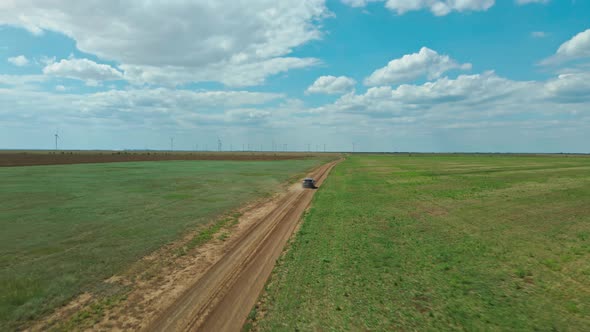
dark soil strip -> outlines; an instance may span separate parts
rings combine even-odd
[[[251,153],[246,152],[242,153],[223,152],[215,153],[189,153],[145,152],[113,152],[109,151],[101,152],[73,152],[67,151],[61,152],[0,152],[0,167],[71,164],[92,163],[127,162],[144,161],[190,160],[225,160],[248,161],[278,160],[301,159],[307,157],[311,157],[311,155],[302,153]]]

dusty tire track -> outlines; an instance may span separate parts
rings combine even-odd
[[[297,185],[292,187],[275,208],[250,226],[233,244],[220,259],[207,270],[193,285],[146,327],[147,331],[185,331],[189,330],[214,331],[239,331],[262,289],[287,241],[296,227],[301,216],[310,203],[315,191],[302,189]],[[334,161],[322,166],[312,173],[320,185],[338,161]]]

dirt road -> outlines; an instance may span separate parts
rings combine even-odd
[[[249,312],[255,303],[287,241],[295,229],[302,214],[310,203],[315,190],[303,189],[297,184],[290,188],[288,193],[282,196],[274,208],[263,215],[242,234],[216,263],[211,266],[196,282],[154,320],[147,326],[146,331],[239,331]],[[336,162],[332,162],[317,169],[312,175],[321,184]]]

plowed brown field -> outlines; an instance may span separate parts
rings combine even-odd
[[[95,152],[85,151],[59,151],[55,152],[43,151],[20,152],[4,151],[0,151],[0,167],[15,166],[51,165],[66,164],[95,163],[149,161],[184,160],[234,160],[241,161],[284,160],[304,158],[312,155],[308,153],[294,153],[288,152],[284,153],[262,152],[132,152],[110,151]]]

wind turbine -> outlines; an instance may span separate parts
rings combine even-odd
[[[58,133],[57,129],[55,135],[54,133],[55,141],[55,150],[59,149],[58,148],[58,139],[60,138],[58,134]]]
[[[222,148],[222,142],[220,138],[218,137],[217,136],[218,146],[218,152],[221,152]]]

